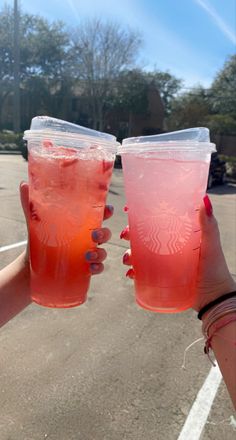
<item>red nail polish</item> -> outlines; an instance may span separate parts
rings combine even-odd
[[[134,269],[131,268],[127,271],[126,276],[127,277],[131,278],[129,279],[134,279]]]
[[[122,231],[120,234],[120,239],[123,239],[128,231],[129,227],[127,225],[126,228],[123,230]]]
[[[208,196],[209,195],[205,195],[203,199],[205,207],[206,213],[209,217],[211,217],[213,213],[213,208],[210,200]]]
[[[123,212],[128,212],[128,206],[125,205],[123,209],[125,211]]]
[[[126,252],[123,256],[123,264],[126,264],[129,258],[129,256]]]
[[[120,234],[120,239],[123,239],[124,235],[124,229]]]

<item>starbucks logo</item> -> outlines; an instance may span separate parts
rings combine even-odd
[[[44,244],[48,246],[55,247],[65,246],[69,244],[78,235],[79,231],[79,223],[78,219],[68,215],[65,211],[64,214],[60,208],[60,213],[57,208],[53,215],[53,207],[51,207],[51,214],[46,211],[42,212],[39,206],[35,207],[37,206],[31,200],[30,205],[30,217],[31,215],[30,229],[35,231],[38,239]]]
[[[179,216],[174,208],[170,207],[166,202],[161,202],[154,215],[148,215],[142,221],[138,221],[137,228],[139,237],[142,242],[151,252],[163,255],[170,255],[178,253],[185,247],[192,233],[192,224],[188,214],[186,214]]]
[[[75,237],[78,232],[78,228],[74,228],[69,222],[66,226],[62,224],[54,222],[48,222],[43,220],[38,224],[37,224],[35,229],[39,240],[43,243],[48,246],[55,247],[65,246],[69,244]]]

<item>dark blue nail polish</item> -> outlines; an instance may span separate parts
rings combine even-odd
[[[93,232],[92,230],[92,239],[95,240],[99,240],[99,235],[98,231],[94,230]]]
[[[86,251],[85,258],[87,261],[90,261],[91,257],[91,253],[89,250],[87,253]]]
[[[114,210],[114,209],[113,205],[106,205],[107,209],[111,212],[115,211]]]
[[[99,265],[95,263],[92,263],[90,266],[92,271],[96,271],[99,267]]]
[[[92,233],[92,239],[97,242],[101,242],[103,238],[103,232],[100,230],[94,230]]]

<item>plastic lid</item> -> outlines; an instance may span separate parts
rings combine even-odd
[[[210,142],[210,138],[209,129],[204,127],[199,127],[197,128],[193,128],[172,132],[156,135],[137,137],[127,138],[123,140],[122,145],[118,150],[118,153],[121,154],[133,152],[158,151],[163,151],[174,150],[178,151],[183,150],[202,150],[211,152],[216,151],[215,144]]]
[[[32,119],[30,129],[24,132],[24,140],[43,139],[49,139],[55,141],[72,142],[80,140],[89,142],[98,143],[109,147],[109,145],[113,148],[120,144],[116,140],[115,136],[84,127],[62,120],[51,117],[45,116],[37,116]]]

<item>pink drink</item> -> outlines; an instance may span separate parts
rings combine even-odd
[[[53,153],[52,148],[47,151],[31,149],[29,157],[30,211],[30,233],[31,277],[32,298],[35,302],[52,307],[71,307],[81,304],[85,301],[90,279],[89,263],[85,259],[85,253],[96,248],[91,236],[92,230],[100,227],[102,223],[105,203],[113,166],[113,161],[108,162],[103,159],[96,159],[96,153],[92,159],[81,158],[76,150],[57,147]]]
[[[91,141],[89,137],[81,140],[78,135],[77,143],[74,133],[55,133],[52,130],[50,139],[46,141],[41,132],[27,132],[29,152],[29,196],[30,218],[29,226],[30,238],[31,284],[32,299],[39,304],[50,307],[72,307],[82,304],[86,300],[91,276],[89,263],[85,258],[86,251],[95,250],[96,246],[92,239],[92,231],[100,227],[103,220],[104,209],[113,167],[114,157],[114,151],[104,149],[100,142]],[[64,146],[70,142],[74,144],[75,148]],[[57,142],[56,136],[62,137],[61,143]],[[58,122],[65,124],[69,124],[62,121]]]
[[[210,155],[197,152],[169,151],[154,151],[153,147],[150,151],[138,153],[129,150],[125,145],[122,156],[131,240],[132,260],[135,276],[136,301],[141,307],[158,312],[178,312],[189,308],[193,305],[195,297],[195,289],[200,246],[199,208],[206,189]]]

